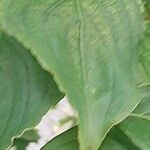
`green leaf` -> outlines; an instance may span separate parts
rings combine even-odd
[[[23,132],[25,133],[20,137],[15,139],[23,139],[33,142],[31,141],[36,141],[40,138],[38,134],[38,131],[37,130],[33,128],[33,129]]]
[[[70,129],[67,131],[61,134],[56,137],[42,148],[42,150],[57,150],[55,149],[60,150],[77,150],[79,149],[79,145],[77,139],[77,130],[79,130],[75,127],[71,129]]]
[[[120,124],[120,127],[125,134],[132,140],[132,142],[143,150],[149,150],[150,148],[150,106],[150,22],[147,22],[146,25],[146,29],[145,36],[144,40],[142,44],[140,44],[140,65],[142,69],[141,72],[143,80],[142,83],[144,86],[140,87],[141,98],[142,96],[143,98],[137,107],[131,115],[124,121]]]
[[[146,86],[141,88],[141,92],[144,98],[142,100],[132,114],[120,124],[119,124],[119,128],[115,127],[106,137],[100,148],[100,150],[127,150],[136,150],[140,149],[145,150],[149,150],[150,148],[150,140],[149,142],[150,136],[150,86]],[[43,146],[43,150],[47,150],[52,149],[50,150],[55,150],[55,148],[59,148],[59,150],[68,150],[72,149],[74,150],[78,150],[77,133],[77,128],[74,128],[70,130],[55,138],[51,141],[44,147]],[[135,145],[132,144],[133,141]],[[68,147],[70,149],[65,149]]]
[[[141,72],[143,80],[143,84],[147,84],[146,85],[150,84],[150,22],[147,22],[146,24],[146,28],[144,40],[143,41],[140,45],[139,52],[140,50],[140,60]]]
[[[30,142],[37,142],[38,138],[39,140],[39,134],[38,136],[37,130],[33,129],[31,130],[25,131],[25,132],[21,137],[14,139],[13,146],[16,146],[14,147],[18,150],[26,150],[26,148]]]
[[[132,141],[132,142],[143,150],[149,150],[150,148],[150,85],[148,86],[142,87],[143,98],[141,102],[132,114],[124,121],[120,124],[120,127],[123,131]]]
[[[144,4],[145,12],[145,20],[150,20],[150,1],[148,0],[143,0]]]
[[[141,91],[143,98],[142,100],[132,114],[119,125],[120,128],[121,126],[121,130],[117,127],[114,128],[106,137],[99,150],[141,150],[139,149],[145,150],[149,150],[150,148],[150,141],[149,143],[150,135],[150,86],[145,86],[143,87],[142,87],[140,91]],[[79,148],[77,138],[77,128],[73,128],[62,134],[58,136],[51,141],[44,147],[43,146],[43,150],[56,150],[54,149],[63,150],[78,150]],[[135,145],[132,144],[133,141]],[[134,146],[137,145],[138,147]]]
[[[139,101],[137,97],[136,85],[137,55],[137,47],[143,31],[142,28],[142,22],[140,10],[136,0],[104,0],[71,0],[67,1],[63,0],[2,0],[0,3],[0,23],[3,29],[4,30],[15,37],[31,50],[31,51],[45,69],[53,72],[56,80],[60,87],[68,96],[72,105],[75,107],[79,114],[79,134],[80,150],[97,150],[104,138],[106,134],[111,128],[111,127],[125,119],[135,107]]]
[[[17,139],[16,141],[15,139],[14,146],[15,147],[11,147],[16,149],[14,150],[26,150],[27,145],[28,147],[29,141],[22,139]]]
[[[62,97],[62,93],[60,93],[51,75],[43,70],[32,55],[25,49],[15,40],[13,38],[9,37],[4,33],[0,33],[0,150],[5,150],[10,144],[12,139],[22,133],[24,129],[37,125],[43,115],[48,111],[50,107],[56,104]]]
[[[117,125],[116,127],[111,130],[106,137],[107,138],[103,141],[102,146],[99,150],[141,150],[133,144],[128,138],[118,127]]]
[[[130,117],[123,122],[120,126],[120,127],[126,135],[130,138],[132,142],[136,145],[142,150],[149,150],[150,148],[150,120],[145,119],[147,118],[142,118],[138,116],[133,116],[131,117]]]
[[[150,148],[150,140],[149,142],[150,136],[150,86],[146,86],[141,88],[141,93],[143,97],[142,101],[139,104],[132,114],[126,119],[121,123],[110,131],[103,142],[100,148],[100,150],[149,150]],[[43,146],[43,150],[55,150],[55,148],[59,150],[78,150],[77,132],[77,128],[73,128],[55,138],[51,141],[44,147]],[[65,148],[69,147],[68,148],[68,149]],[[75,148],[75,149],[72,148],[76,147]]]
[[[77,129],[76,127],[67,131],[56,137],[48,143],[41,149],[43,150],[75,150],[79,150],[79,145],[77,139]],[[118,129],[120,128],[115,128],[109,133],[99,149],[100,150],[139,150],[138,148],[131,143],[121,130]]]

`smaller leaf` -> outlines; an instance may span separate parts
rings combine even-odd
[[[108,134],[106,137],[107,138],[103,141],[102,145],[99,150],[139,150],[139,148],[134,145],[130,140],[118,127],[119,126],[115,126]]]
[[[13,146],[14,146],[16,150],[25,150],[29,143],[29,142],[23,139],[17,139],[14,144]]]
[[[137,116],[134,116],[130,117],[123,122],[120,126],[121,128],[127,136],[131,139],[134,144],[141,148],[141,150],[150,150],[150,120],[148,120],[145,118],[138,118]]]
[[[132,140],[132,142],[143,150],[150,150],[150,84],[149,86],[145,86],[141,88],[141,93],[142,91],[143,98],[141,102],[137,107],[133,113],[126,119],[120,125],[120,127],[125,134]]]
[[[44,147],[43,146],[42,150],[77,150],[79,149],[79,145],[77,139],[77,128],[75,127],[63,133],[56,137],[51,141]]]
[[[37,142],[38,138],[39,140],[39,134],[38,136],[37,130],[33,129],[32,130],[26,131],[21,137],[14,139],[14,143],[13,146],[15,146],[17,150],[25,150],[27,146],[30,142]]]
[[[43,70],[36,60],[27,49],[26,49],[19,43],[15,39],[10,37],[4,33],[0,33],[0,150],[6,150],[11,143],[12,139],[17,136],[21,134],[26,128],[30,128],[36,126],[39,122],[45,113],[53,106],[59,102],[63,95],[59,90],[51,75],[47,72]]]
[[[41,149],[44,150],[75,150],[79,150],[79,146],[77,138],[77,127],[75,127],[67,131],[56,137],[45,146]],[[131,143],[123,132],[116,127],[117,128],[112,129],[109,133],[99,149],[100,150],[138,150],[138,148]]]

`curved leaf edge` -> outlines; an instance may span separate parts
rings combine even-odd
[[[42,118],[46,115],[47,111],[46,113],[43,113],[41,118],[37,121],[35,123],[34,122],[32,126],[28,127],[27,127],[23,130],[18,133],[17,135],[13,136],[10,140],[10,144],[6,150],[9,150],[13,145],[15,139],[18,138],[22,137],[24,134],[24,133],[33,129],[40,123]],[[55,104],[55,105],[50,107],[50,109],[54,108],[57,104]]]
[[[15,138],[16,139],[17,138],[21,138],[24,134],[26,132],[31,130],[35,128],[36,124],[34,127],[29,127],[25,129],[16,135],[11,138],[11,142],[7,149],[5,150],[8,150],[13,146]]]
[[[129,117],[129,118],[133,118],[146,120],[150,121],[150,117],[148,116],[144,117],[140,115],[135,113],[131,113]],[[139,146],[127,133],[122,129],[121,128],[120,126],[119,128],[128,138],[132,144],[139,148],[139,150],[143,150],[140,148],[143,148]],[[118,124],[118,126],[119,126],[119,125]]]
[[[99,149],[101,145],[104,140],[109,132],[110,132],[112,128],[118,125],[130,116],[131,113],[132,115],[132,113],[136,108],[142,100],[142,97],[137,98],[140,100],[138,102],[129,113],[130,114],[126,116],[120,120],[120,121],[116,123],[117,122],[112,123],[112,124],[109,128],[106,133],[103,137],[101,141],[101,143],[99,143],[99,147],[98,147]],[[81,143],[80,142],[79,133],[77,137],[79,144],[80,146]],[[80,131],[80,125],[78,121],[79,126],[78,130],[78,134]]]
[[[56,83],[60,92],[64,93],[65,96],[67,92],[68,91],[65,91],[63,87],[64,87],[61,82],[60,80],[59,82],[57,75],[56,76],[55,71],[52,70],[50,66],[49,68],[49,65],[44,62],[41,58],[39,54],[37,53],[35,49],[37,49],[32,45],[28,46],[28,44],[25,44],[25,42],[12,33],[10,32],[12,31],[8,31],[5,27],[4,28],[1,24],[0,22],[0,32],[4,32],[5,33],[10,37],[12,37],[16,39],[16,41],[17,41],[24,47],[28,50],[37,61],[42,68],[44,70],[52,75],[54,80]],[[0,2],[1,3],[3,0]]]
[[[27,131],[28,131],[34,128],[40,123],[42,118],[45,116],[48,111],[47,112],[43,112],[43,114],[42,114],[40,119],[35,121],[31,126],[27,127],[21,131],[17,134],[13,136],[10,140],[10,146],[9,144],[6,150],[9,150],[12,146],[14,142],[14,139],[19,138]],[[13,36],[5,31],[6,30],[2,30],[4,29],[0,26],[0,34],[3,33],[5,33],[7,36],[12,37],[25,48],[27,48],[26,45],[25,47],[23,43],[22,43]],[[58,100],[58,102],[64,97],[64,93],[61,91],[60,90],[58,86],[59,91],[62,93],[62,96],[60,96],[60,100]],[[54,105],[49,107],[49,110],[55,107],[58,103],[54,104]],[[44,69],[46,72],[51,73],[49,72],[40,65],[42,64],[39,64],[43,70]],[[36,59],[37,58],[33,56],[35,55],[32,55],[37,61],[38,64],[40,62]],[[53,78],[54,78],[53,74],[51,74]],[[28,49],[27,49],[28,51],[30,50]]]
[[[21,40],[22,38],[17,37],[17,34],[13,34],[10,30],[8,32],[7,27],[2,26],[0,22],[0,29],[4,32],[9,36],[13,37],[26,48],[28,49],[33,56],[44,70],[48,72],[53,75],[54,81],[55,81],[57,85],[59,90],[66,95],[67,91],[64,87],[65,87],[62,83],[58,78],[55,72],[56,71],[53,71],[49,65],[42,60],[40,54],[37,53],[35,49],[37,49],[32,45],[28,46],[30,45],[26,44],[23,40]],[[138,102],[134,107],[128,114],[128,115],[123,118],[118,122],[116,123],[117,122],[112,123],[112,124],[109,128],[106,133],[103,137],[101,141],[101,143],[99,143],[99,147],[103,141],[108,133],[109,133],[112,128],[113,127],[117,125],[127,118],[133,111],[141,101],[143,99],[141,98],[140,97]],[[80,137],[79,139],[79,134],[78,135],[78,140],[79,144],[81,144]],[[79,130],[81,129],[79,126],[78,133],[82,131]],[[0,3],[3,3],[4,0],[1,0]],[[78,124],[80,124],[78,119]],[[145,23],[143,26],[145,27]]]
[[[14,37],[19,43],[23,45],[23,47],[27,48],[33,56],[44,70],[51,74],[52,74],[53,77],[55,82],[56,82],[57,85],[59,90],[66,95],[67,91],[68,90],[63,90],[66,88],[63,88],[64,86],[58,78],[55,72],[55,71],[52,70],[51,67],[42,60],[39,54],[35,51],[35,47],[32,45],[28,46],[28,44],[27,44],[22,40],[20,39],[22,38],[18,38],[17,35],[15,35],[10,31],[7,30],[6,27],[1,26],[1,23],[0,26],[1,31],[5,32],[8,36]],[[112,123],[112,124],[109,128],[104,136],[103,136],[101,144],[100,142],[99,145],[100,146],[103,141],[104,140],[106,136],[112,128],[114,126],[115,126],[120,123],[128,117],[141,101],[143,99],[141,98],[140,97],[138,102],[134,107],[129,113],[130,114],[126,116],[119,121],[120,122],[114,123],[116,122]],[[78,141],[80,145],[81,143],[79,136],[79,133],[78,136]],[[78,133],[80,132],[80,128],[79,126]],[[80,124],[78,119],[78,122],[77,120],[78,124]]]
[[[60,147],[64,145],[74,141],[77,142],[78,142],[79,145],[79,141],[75,138],[76,134],[78,135],[78,126],[73,126],[75,127],[72,127],[67,130],[66,130],[60,134],[56,136],[46,143],[41,149],[41,150],[45,150],[45,148],[48,144],[52,142],[56,139],[60,137],[60,136],[65,134],[66,132],[66,134],[70,132],[73,132],[73,138],[69,141],[67,141],[63,143],[60,145],[58,146]],[[115,126],[110,130],[118,129],[116,130],[120,130],[127,139],[129,142],[130,140],[130,143],[134,146],[138,148],[137,150],[139,150],[138,144],[137,146],[136,144],[122,129],[118,126],[120,125],[117,125]]]

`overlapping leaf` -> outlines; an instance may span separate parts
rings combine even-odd
[[[134,146],[128,139],[126,135],[120,130],[118,129],[120,128],[115,128],[110,132],[102,144],[102,146],[98,149],[101,150],[134,150],[139,150],[138,147]],[[73,128],[56,137],[45,146],[41,149],[44,150],[75,150],[79,150],[79,145],[77,139],[77,128]]]
[[[97,149],[107,133],[113,125],[117,124],[125,118],[135,107],[139,101],[136,95],[136,81],[137,59],[137,46],[142,34],[142,21],[139,7],[136,0],[104,0],[71,0],[67,1],[63,0],[11,0],[2,0],[0,3],[0,23],[3,29],[15,37],[31,50],[45,69],[53,72],[58,84],[67,94],[72,105],[76,108],[79,113],[79,135],[81,150],[95,150]]]
[[[5,33],[0,33],[0,150],[5,150],[10,144],[12,137],[13,137],[22,133],[24,129],[35,126],[40,121],[42,116],[49,110],[50,106],[54,105],[61,99],[62,95],[59,91],[51,75],[43,70],[32,55],[15,40],[9,37]]]
[[[21,137],[14,139],[13,146],[11,147],[15,147],[16,150],[26,150],[26,148],[30,142],[38,142],[36,141],[40,138],[37,132],[37,130],[33,129],[31,130],[29,130],[24,133]]]
[[[146,86],[141,88],[141,95],[143,95],[143,99],[142,100],[139,104],[138,106],[130,116],[112,130],[106,137],[106,138],[99,149],[102,150],[149,150],[150,148],[150,98],[150,86]],[[77,150],[79,149],[79,145],[77,139],[77,128],[74,128],[69,130],[61,135],[55,138],[51,141],[44,147],[43,146],[43,150],[55,150],[56,147],[59,150]]]
[[[142,74],[146,77],[147,81],[147,82],[143,84],[149,84],[146,86],[142,86],[139,91],[139,94],[143,97],[141,101],[137,107],[132,114],[119,125],[119,128],[117,127],[110,132],[106,138],[102,145],[101,150],[126,150],[124,149],[131,150],[141,150],[149,150],[150,148],[150,96],[150,87],[149,83],[150,77],[150,68],[149,70],[150,64],[150,39],[149,41],[150,36],[149,27],[150,27],[148,22],[146,31],[145,38],[143,42],[140,46],[140,62],[143,69],[141,70],[143,70]],[[58,146],[60,150],[65,150],[69,145],[72,150],[74,146],[76,150],[80,149],[79,148],[77,140],[77,130],[78,129],[74,128],[59,136],[55,138],[51,141],[44,147],[43,146],[43,150],[47,150],[50,149],[54,150],[56,146]],[[131,142],[126,142],[129,140]],[[131,144],[134,143],[135,145]],[[121,130],[118,129],[121,128]]]
[[[45,147],[42,148],[42,150],[57,150],[55,149],[60,150],[77,150],[79,149],[79,145],[77,139],[77,127],[70,129],[67,131],[61,134],[48,143]]]
[[[124,132],[131,140],[136,145],[141,149],[144,150],[149,150],[150,148],[150,114],[150,86],[144,86],[146,87],[142,87],[143,98],[141,102],[135,110],[131,115],[131,116],[124,121],[120,124],[120,127]]]
[[[124,121],[120,126],[121,128],[125,133],[140,149],[145,150],[149,150],[150,148],[150,107],[150,23],[148,22],[147,21],[146,26],[147,28],[145,33],[145,37],[143,42],[140,46],[140,60],[141,66],[143,69],[142,73],[144,78],[144,83],[142,83],[146,86],[142,86],[140,89],[141,96],[143,97],[142,101],[140,102],[138,106],[134,111],[129,118]]]

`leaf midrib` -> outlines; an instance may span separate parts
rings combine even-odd
[[[87,88],[86,84],[87,86],[86,70],[86,60],[85,56],[84,43],[84,19],[83,15],[82,8],[80,0],[74,0],[76,5],[76,9],[79,21],[79,40],[80,44],[79,42],[80,46],[79,44],[80,61],[82,78],[83,85],[82,89],[83,87],[83,95],[85,99],[85,110],[87,114],[85,115],[89,116],[86,118],[90,118],[89,109],[88,109],[90,105],[87,99],[89,98],[87,98],[87,94],[88,92],[86,86]]]
[[[80,26],[79,27],[79,33],[80,31],[79,35],[79,39],[80,45],[79,44],[80,48],[80,56],[81,66],[81,70],[83,77],[82,75],[83,83],[86,84],[86,77],[85,62],[85,58],[84,43],[84,25],[83,14],[81,6],[80,0],[75,0],[75,1],[77,12],[78,17]],[[85,95],[87,94],[85,93],[84,93]]]

